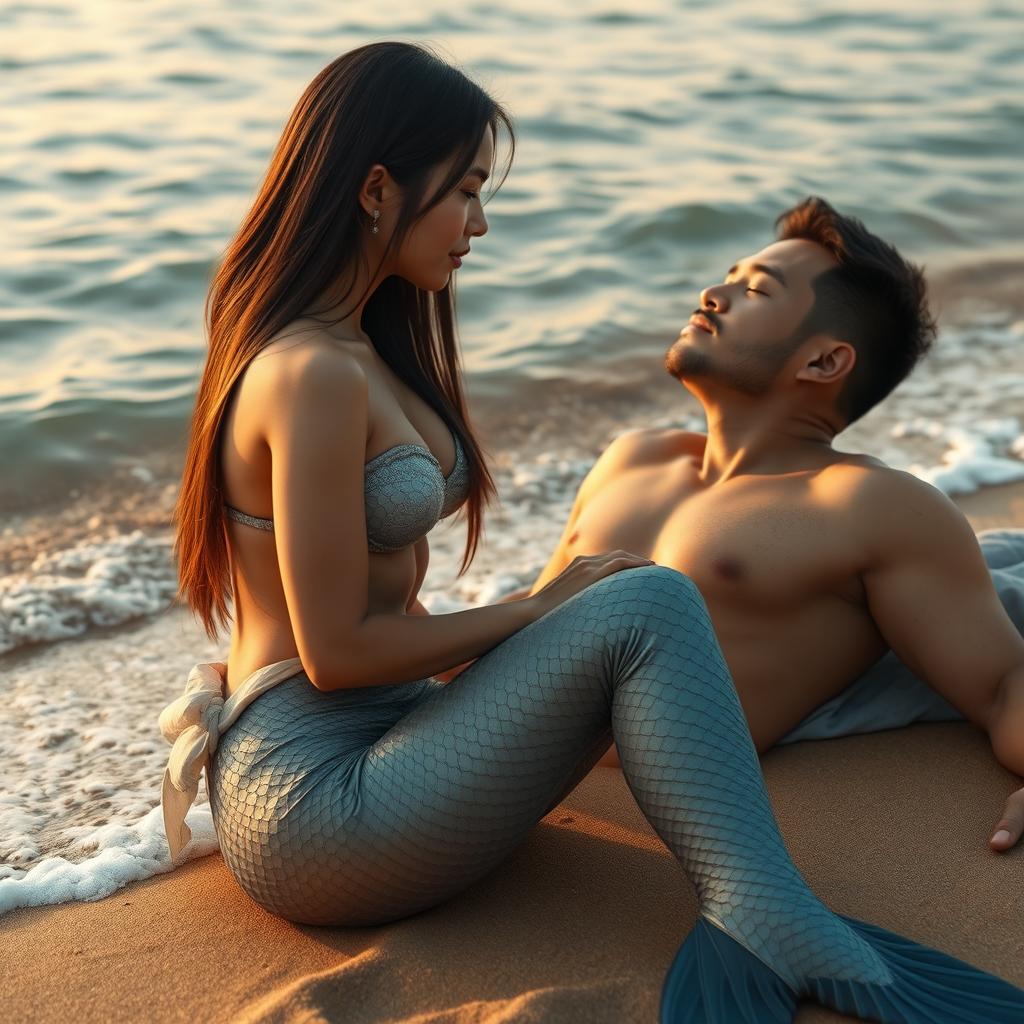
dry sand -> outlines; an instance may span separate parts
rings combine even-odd
[[[594,1024],[656,1021],[662,978],[682,938],[693,925],[696,903],[687,881],[635,804],[618,769],[598,767],[496,872],[444,906],[390,926],[370,929],[332,929],[290,925],[263,911],[239,890],[218,854],[200,859],[171,874],[136,883],[102,901],[12,912],[0,921],[0,1004],[5,1022],[259,1021],[432,1024]],[[964,723],[949,723],[777,748],[762,759],[769,790],[789,851],[814,890],[835,910],[903,933],[1024,986],[1024,922],[1019,905],[1024,883],[1024,848],[997,855],[986,844],[1006,798],[1021,782],[995,762],[985,734]],[[959,500],[976,529],[1024,524],[1024,485],[1012,485]],[[800,1024],[848,1019],[808,1005],[797,1016]]]

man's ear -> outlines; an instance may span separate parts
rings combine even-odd
[[[840,381],[850,373],[855,365],[857,357],[856,351],[852,345],[825,335],[814,338],[814,345],[806,355],[804,363],[796,373],[796,379],[811,381],[815,383],[835,383]]]
[[[359,202],[367,215],[372,216],[374,210],[382,209],[399,194],[400,190],[386,167],[378,163],[371,167],[362,185],[359,195]]]

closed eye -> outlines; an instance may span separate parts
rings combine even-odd
[[[479,199],[479,193],[468,190],[462,190],[464,195],[471,199]]]
[[[770,297],[769,294],[761,290],[748,285],[745,290],[748,293],[752,293],[761,295],[765,297]],[[724,282],[726,285],[730,284],[730,280],[738,268],[733,267],[727,275]]]

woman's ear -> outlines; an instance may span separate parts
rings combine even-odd
[[[390,173],[384,165],[378,163],[371,167],[360,190],[359,197],[360,204],[368,216],[372,216],[374,210],[381,210],[398,195],[400,191]]]

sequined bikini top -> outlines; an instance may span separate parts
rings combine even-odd
[[[364,493],[368,546],[371,553],[397,551],[415,542],[429,532],[440,519],[448,517],[462,505],[468,495],[468,465],[458,436],[454,432],[455,466],[446,478],[439,462],[426,447],[415,444],[399,444],[377,455],[364,465]],[[255,517],[225,505],[226,516],[236,521],[261,530],[273,531],[273,520]]]

